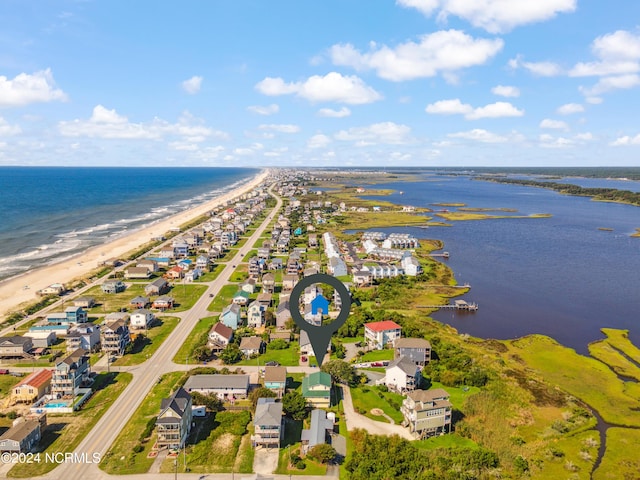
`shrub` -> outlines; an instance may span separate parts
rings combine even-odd
[[[143,451],[144,449],[144,447],[140,444],[138,444],[133,447],[133,452],[135,453],[139,453]]]
[[[521,456],[519,456],[514,459],[514,467],[518,473],[522,474],[528,471],[529,469],[529,465],[527,460]]]

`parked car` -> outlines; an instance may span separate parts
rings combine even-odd
[[[265,366],[269,366],[276,367],[280,366],[279,362],[275,361],[270,361],[265,363]]]
[[[10,373],[8,369],[0,369],[0,375],[8,375]]]

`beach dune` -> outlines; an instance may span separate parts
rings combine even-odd
[[[99,263],[109,258],[120,257],[159,236],[206,213],[212,209],[238,196],[251,190],[264,181],[269,175],[269,170],[263,170],[252,179],[227,193],[205,203],[171,216],[150,226],[132,232],[107,243],[90,248],[84,252],[58,263],[42,267],[0,282],[0,317],[3,321],[7,314],[18,309],[22,304],[34,302],[38,299],[36,292],[54,283],[67,283],[77,278],[81,278],[98,267]]]

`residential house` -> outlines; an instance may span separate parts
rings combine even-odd
[[[308,277],[320,273],[318,268],[314,266],[306,268],[303,271],[303,277]]]
[[[215,352],[219,352],[225,349],[231,340],[233,336],[233,329],[221,322],[217,322],[210,330],[208,336],[208,346]]]
[[[275,340],[283,340],[288,343],[291,341],[291,333],[290,329],[285,331],[274,331],[270,333],[269,337],[269,341],[271,342]]]
[[[157,261],[152,259],[144,259],[137,262],[136,267],[141,268],[146,268],[149,272],[154,273],[158,271],[159,267],[159,265]]]
[[[196,267],[201,269],[204,270],[208,269],[210,265],[210,260],[209,256],[201,255],[197,257],[196,262]]]
[[[318,295],[322,295],[323,293],[323,289],[316,284],[305,288],[304,292],[303,301],[306,304],[310,304]]]
[[[130,314],[126,312],[113,312],[106,315],[105,315],[103,323],[109,323],[114,321],[121,320],[127,323],[130,321]]]
[[[169,283],[163,278],[159,278],[144,287],[145,295],[162,295],[168,292],[170,289]]]
[[[401,406],[401,411],[405,419],[404,423],[409,427],[410,432],[419,434],[423,437],[449,432],[451,428],[452,406],[449,400],[449,393],[442,389],[434,389],[432,390],[418,390],[408,393]]]
[[[222,374],[201,374],[199,375],[193,375],[188,378],[183,388],[189,392],[198,392],[204,395],[216,395],[220,400],[227,401],[233,401],[239,399],[246,398],[248,393],[250,379],[249,375],[235,374],[224,375]]]
[[[420,378],[420,370],[412,360],[406,357],[402,356],[390,362],[386,369],[386,373],[383,380],[385,385],[390,389],[402,394],[408,391],[413,391],[418,385]]]
[[[262,284],[263,292],[266,293],[273,294],[275,290],[275,277],[272,273],[268,273],[263,275],[262,280]]]
[[[150,301],[149,297],[139,296],[135,296],[130,302],[130,306],[133,308],[139,309],[143,309],[150,305]]]
[[[155,299],[152,304],[152,307],[163,311],[174,307],[174,298],[170,296],[164,295]]]
[[[328,261],[328,272],[332,275],[336,277],[344,276],[348,275],[347,265],[342,258],[338,257],[331,257]]]
[[[170,279],[175,280],[179,280],[183,278],[185,269],[181,266],[179,265],[175,265],[166,272],[165,276]]]
[[[420,263],[415,257],[411,256],[406,256],[402,258],[401,263],[402,268],[404,271],[405,275],[410,276],[416,276],[422,272],[422,268]]]
[[[270,265],[270,269],[273,270],[281,270],[283,267],[283,263],[281,258],[275,258],[271,260]]]
[[[397,338],[394,343],[394,351],[395,349],[394,357],[397,358],[403,356],[412,361],[416,365],[425,366],[431,359],[431,346],[429,341],[419,338]]]
[[[385,321],[366,323],[364,324],[365,328],[365,340],[368,346],[379,350],[384,348],[388,344],[392,343],[401,336],[401,326],[390,320],[385,320]]]
[[[284,395],[286,387],[286,367],[278,366],[266,366],[264,376],[264,387],[270,389],[276,393],[278,398],[280,398]]]
[[[237,329],[241,322],[241,318],[240,305],[233,303],[224,308],[220,316],[220,321],[225,325],[233,330]]]
[[[254,447],[262,446],[280,448],[280,439],[283,432],[282,423],[283,404],[277,401],[273,398],[259,398],[257,404],[254,416],[254,433],[251,437],[252,443]]]
[[[12,394],[11,398],[15,402],[31,403],[50,393],[52,375],[52,371],[47,369],[43,369],[32,373],[22,380],[12,388]]]
[[[95,301],[94,297],[86,296],[82,296],[77,298],[72,302],[74,306],[83,308],[87,309],[91,308],[95,305]]]
[[[187,272],[184,277],[184,281],[187,282],[192,282],[196,280],[201,277],[204,273],[202,269],[201,269],[197,267],[192,270]]]
[[[262,269],[260,262],[259,264],[259,260],[257,257],[253,257],[249,259],[248,266],[248,273],[250,278],[257,278],[260,276]]]
[[[99,328],[95,325],[91,324],[82,324],[71,328],[66,338],[66,348],[69,353],[78,349],[83,349],[92,352],[97,350],[101,340]]]
[[[173,241],[174,256],[178,258],[183,258],[188,256],[189,254],[189,245],[181,239],[177,239]]]
[[[275,313],[276,319],[276,327],[280,329],[286,328],[286,324],[288,320],[292,318],[290,311],[290,305],[289,301],[282,301],[278,306]]]
[[[302,385],[302,394],[308,403],[317,408],[329,408],[330,406],[331,375],[322,371],[318,371],[307,375],[303,378]]]
[[[155,318],[154,313],[149,310],[145,309],[137,309],[131,313],[130,318],[130,324],[133,329],[148,329],[150,325],[154,322]]]
[[[183,388],[178,388],[171,397],[162,400],[160,412],[156,420],[157,442],[157,447],[160,449],[167,448],[171,450],[178,450],[184,446],[192,424],[192,399],[190,394]]]
[[[315,355],[308,335],[305,330],[301,330],[299,338],[299,350],[301,355]]]
[[[130,342],[130,333],[127,325],[123,320],[119,320],[112,322],[103,324],[101,331],[101,347],[103,352],[107,352],[109,355],[122,356],[125,352],[126,347]]]
[[[286,270],[286,274],[285,276],[291,275],[295,275],[297,281],[297,277],[299,273],[300,267],[298,263],[295,259],[290,256],[287,262]]]
[[[269,259],[270,257],[270,249],[267,247],[259,247],[257,250],[257,255],[258,259]]]
[[[327,443],[327,434],[333,431],[334,427],[334,422],[333,418],[328,418],[326,410],[315,409],[311,411],[310,422],[310,428],[302,430],[301,438],[303,453],[305,453],[314,446]]]
[[[40,422],[36,420],[25,420],[19,421],[0,436],[0,452],[21,453],[28,453],[32,451],[40,441],[42,433],[41,429],[42,427]]]
[[[265,309],[257,300],[250,303],[247,309],[247,326],[254,328],[258,328],[262,326],[264,322],[264,315]]]
[[[242,290],[252,295],[255,291],[256,285],[256,280],[253,278],[248,278],[245,282],[241,283],[240,286],[241,290]]]
[[[33,348],[41,348],[46,349],[53,345],[57,340],[57,336],[55,331],[47,330],[31,330],[35,327],[31,327],[31,329],[24,335],[31,338],[32,338]]]
[[[256,301],[266,309],[267,308],[271,306],[272,300],[272,295],[268,293],[259,293],[257,297]]]
[[[372,273],[367,270],[358,270],[354,271],[352,275],[354,284],[358,286],[363,286],[372,284]]]
[[[317,326],[321,326],[322,322],[322,315],[321,310],[316,310],[317,313],[313,313],[313,309],[311,304],[305,304],[304,307],[303,317],[306,322],[312,325]]]
[[[83,349],[77,349],[62,359],[56,361],[56,365],[51,380],[51,394],[59,398],[64,397],[74,397],[78,394],[78,390],[85,383],[89,381],[90,372],[90,368],[88,352]]]
[[[315,248],[318,246],[318,242],[317,235],[315,234],[309,234],[308,237],[308,244],[310,248]]]
[[[249,358],[255,355],[261,354],[264,348],[264,343],[261,337],[257,336],[252,336],[248,337],[242,337],[239,348],[246,357]]]
[[[234,295],[232,299],[232,302],[237,305],[241,306],[245,306],[248,304],[249,298],[249,294],[242,290],[238,290]]]
[[[130,267],[125,270],[125,278],[130,279],[145,279],[150,277],[151,273],[147,267]]]
[[[10,336],[0,337],[0,358],[30,358],[33,347],[33,342],[32,338],[27,336],[14,335]]]
[[[54,283],[38,291],[37,294],[41,296],[56,295],[62,295],[66,290],[63,284],[59,283]]]
[[[124,283],[120,280],[108,280],[101,285],[101,289],[103,293],[110,294],[116,294],[125,291],[126,287]]]
[[[297,267],[296,268],[296,273],[294,274],[287,274],[283,275],[283,290],[285,291],[289,291],[293,290],[293,289],[298,282]]]
[[[170,246],[166,246],[160,249],[159,256],[171,259],[175,258],[175,251],[174,247]]]

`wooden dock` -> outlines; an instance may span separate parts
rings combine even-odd
[[[444,252],[440,253],[434,253],[428,255],[431,257],[436,257],[449,258],[450,255],[449,252]]]
[[[436,309],[458,310],[471,311],[476,312],[479,307],[477,303],[469,303],[463,300],[455,300],[453,304],[439,305],[419,305],[415,308]]]

